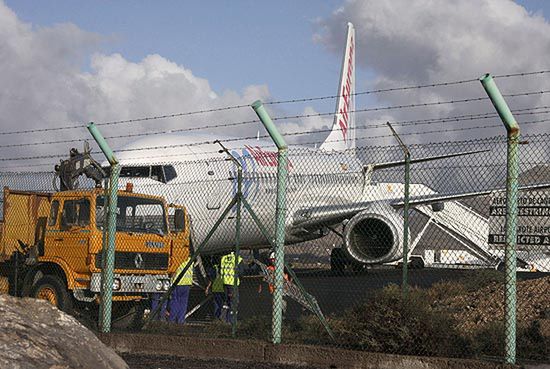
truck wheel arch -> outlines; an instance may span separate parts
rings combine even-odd
[[[35,282],[31,291],[31,297],[46,300],[64,312],[71,313],[73,302],[65,283],[60,276],[53,274],[46,274]]]
[[[23,292],[22,290],[23,296],[30,296],[32,290],[36,282],[44,276],[49,275],[53,275],[59,277],[64,284],[66,289],[69,290],[70,274],[65,266],[57,263],[51,262],[44,262],[37,265],[29,271],[27,273],[24,279]]]

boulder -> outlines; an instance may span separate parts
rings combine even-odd
[[[46,301],[28,298],[18,298],[7,295],[0,295],[0,368],[7,369],[33,369],[37,368],[58,369],[88,368],[101,369],[128,369],[127,364],[110,348],[106,346],[90,331],[82,325],[74,318],[59,310]]]

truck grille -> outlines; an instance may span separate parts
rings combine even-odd
[[[165,253],[123,252],[115,252],[115,269],[138,270],[164,270],[168,268],[169,260],[169,254]],[[98,268],[101,268],[102,253],[96,255],[95,264]]]

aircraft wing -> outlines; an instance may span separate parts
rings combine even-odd
[[[426,157],[422,158],[412,159],[410,161],[411,164],[418,163],[440,160],[444,159],[469,155],[492,151],[490,150],[477,150],[473,151],[468,151],[442,155]],[[366,166],[365,169],[370,168],[373,170],[377,170],[390,168],[405,165],[405,160],[400,160],[398,161],[394,161],[381,163],[371,164]]]
[[[384,207],[399,209],[404,206],[404,202],[403,197],[389,199],[383,199],[364,201],[347,204],[339,204],[316,206],[296,210],[293,215],[292,226],[296,228],[301,228],[318,227],[319,225],[328,226],[338,224],[364,210],[371,209],[375,212],[383,211]],[[433,194],[422,196],[411,196],[408,204],[412,207],[419,205],[427,205],[471,198],[473,197],[489,195],[494,192],[505,191],[505,189],[488,190],[475,192],[445,195],[439,194]],[[550,189],[550,183],[534,185],[522,186],[518,190],[541,190]]]
[[[373,205],[381,202],[381,200],[376,201],[370,201],[358,202],[350,204],[334,205],[327,205],[298,209],[293,215],[292,225],[295,227],[307,228],[322,225],[328,226],[340,223],[345,220],[366,209]]]
[[[409,206],[424,205],[428,205],[432,204],[459,200],[466,199],[478,196],[484,196],[489,195],[494,192],[504,192],[506,189],[494,189],[492,190],[487,190],[483,191],[466,193],[449,195],[440,195],[440,194],[421,196],[414,196],[410,197],[409,202]],[[519,191],[526,190],[541,190],[550,189],[550,183],[546,183],[542,184],[523,186],[519,186]],[[401,200],[391,202],[391,205],[396,208],[400,208],[404,206],[404,199],[399,199]]]

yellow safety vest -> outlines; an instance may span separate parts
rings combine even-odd
[[[190,265],[190,266],[180,280],[177,285],[180,286],[188,286],[192,285],[193,281],[193,265]],[[172,278],[172,282],[173,284],[176,278],[181,272],[188,263],[190,260],[189,256],[188,258],[183,261],[180,265],[175,273]]]
[[[222,257],[221,262],[221,274],[222,280],[224,285],[234,285],[235,279],[235,266],[236,268],[235,259],[235,254],[236,253],[232,252]],[[242,257],[239,256],[239,259],[237,265],[242,261]],[[237,276],[237,286],[241,282]]]
[[[212,283],[212,284],[211,288],[213,293],[219,293],[224,292],[223,281],[222,277],[219,270],[220,269],[218,265],[214,266],[216,272],[216,276]]]

